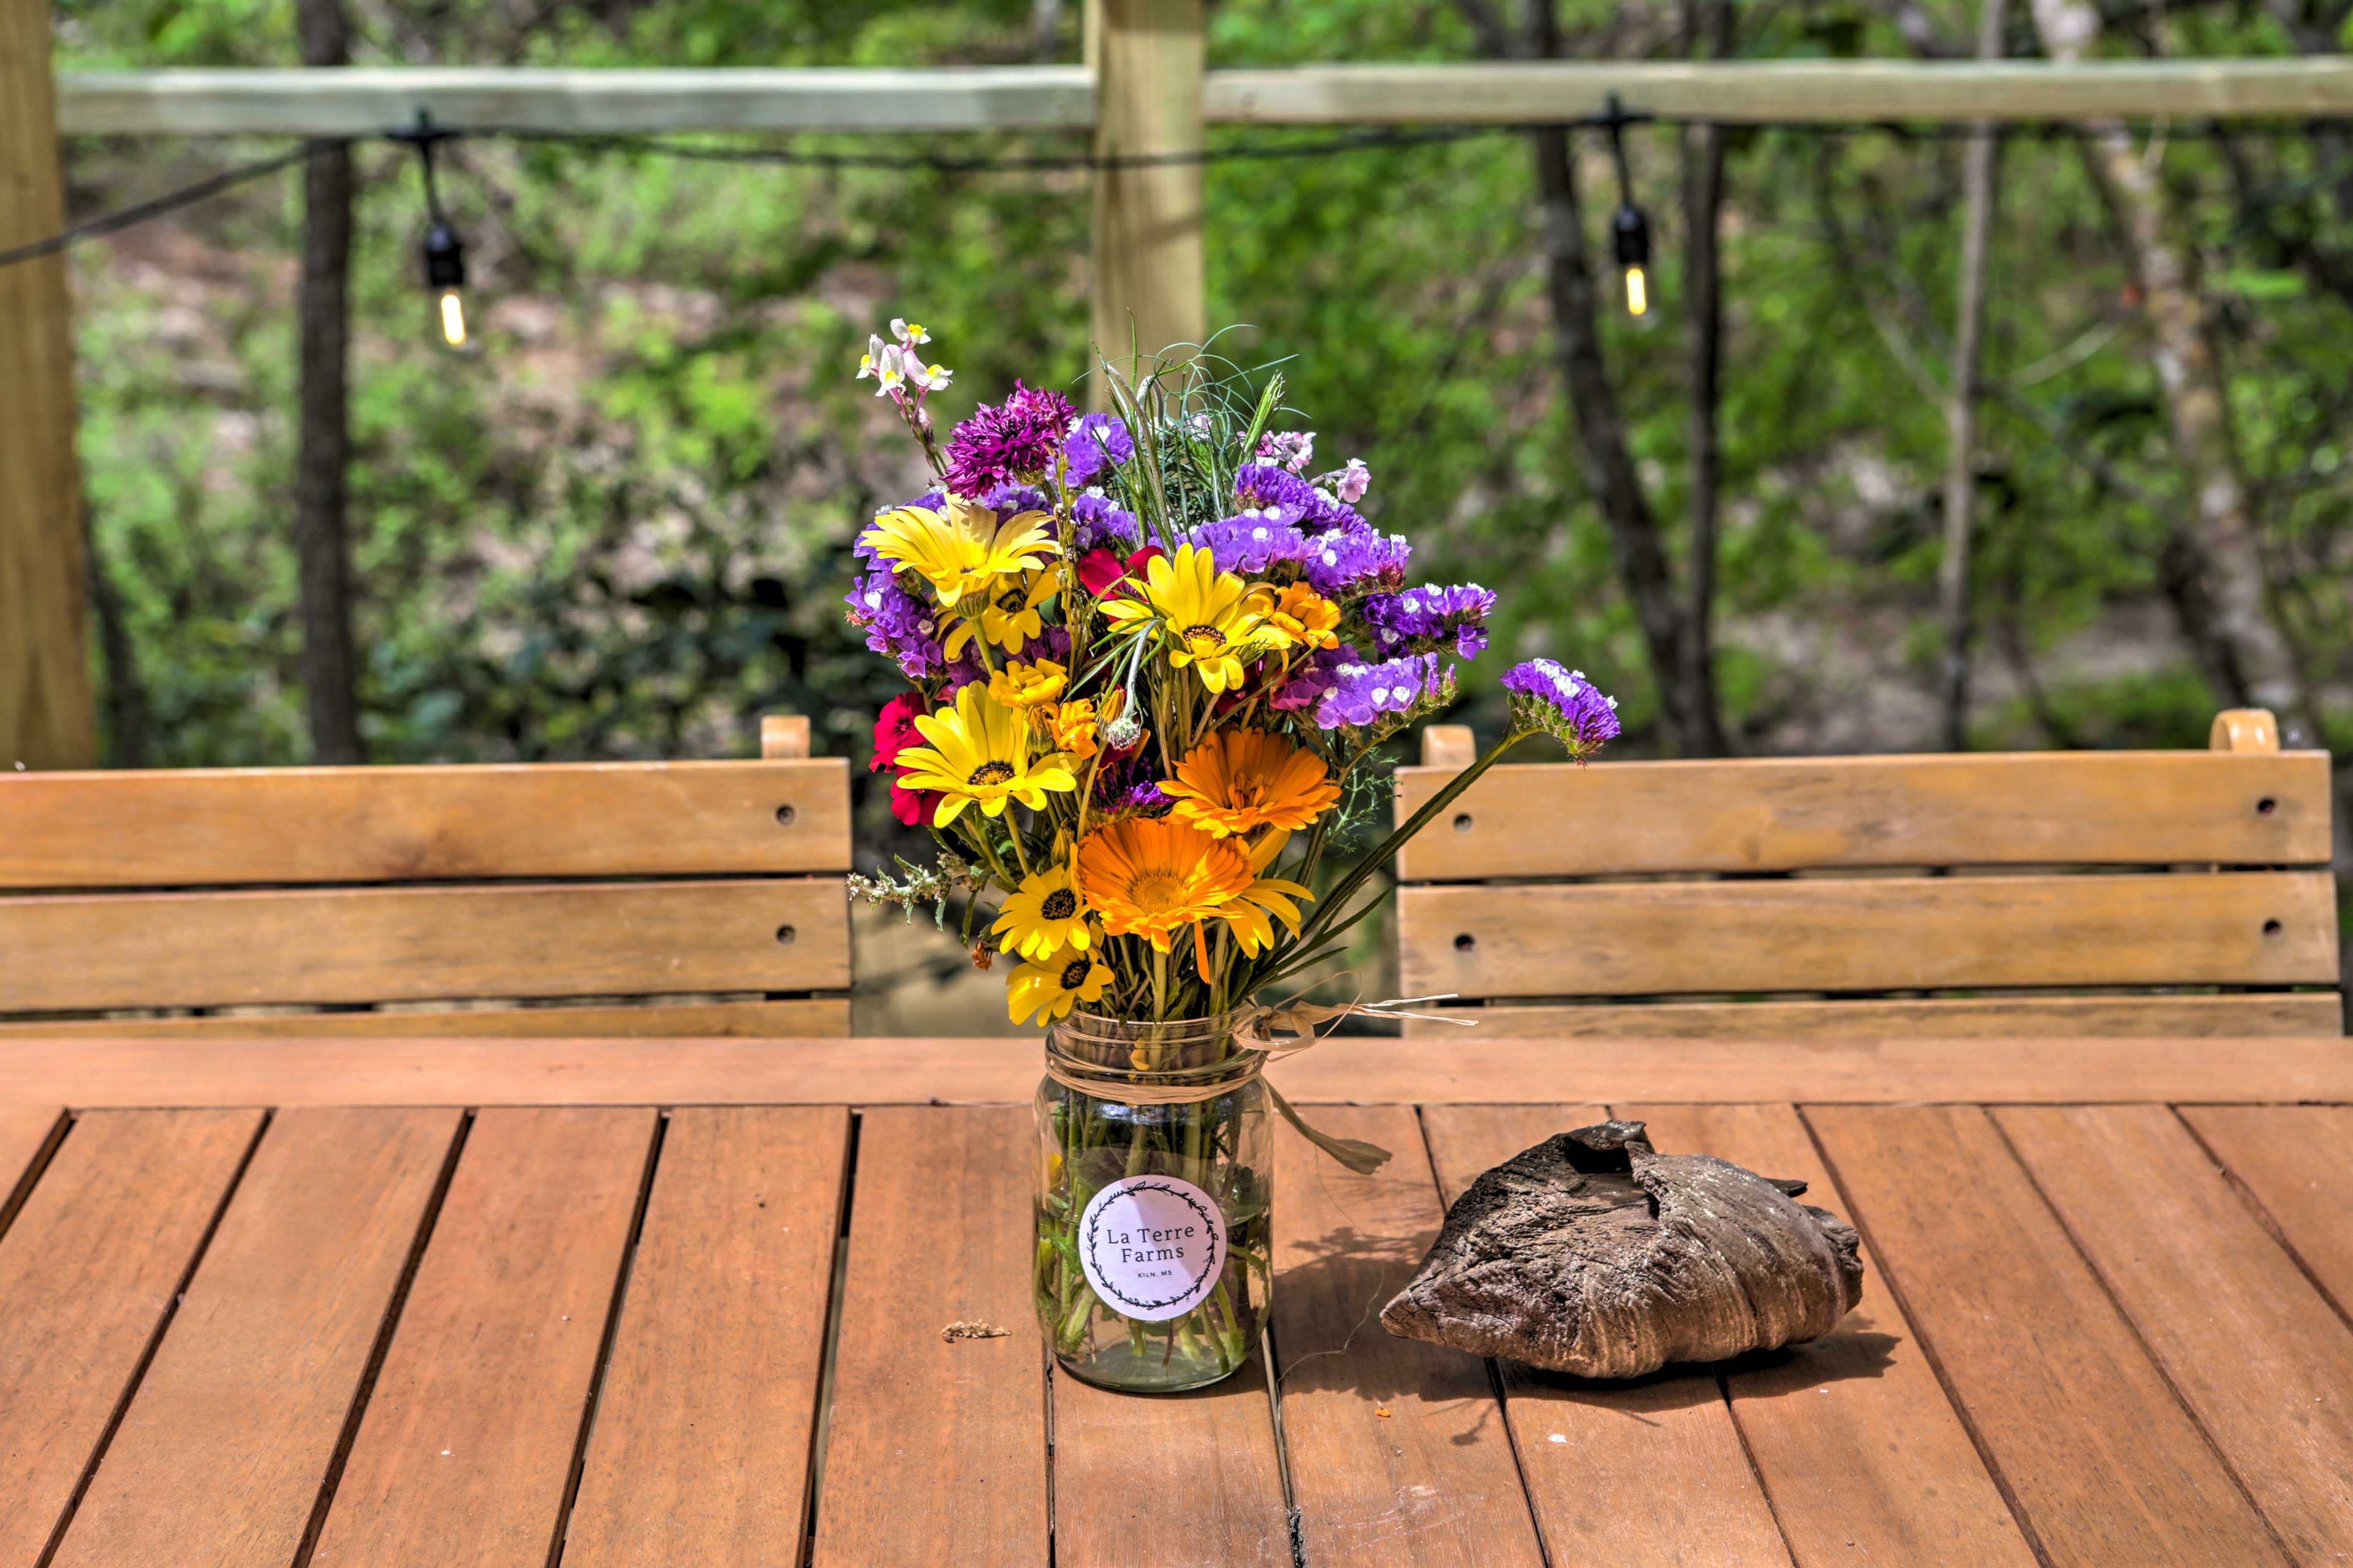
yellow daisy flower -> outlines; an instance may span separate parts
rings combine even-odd
[[[901,507],[881,514],[859,542],[899,568],[914,571],[931,584],[942,606],[952,609],[968,596],[987,594],[1000,576],[1017,575],[1038,568],[1060,549],[1049,533],[1051,515],[1040,510],[1025,511],[1000,521],[993,511],[950,495],[943,511],[917,506]]]
[[[934,825],[944,829],[969,805],[976,805],[989,817],[1001,816],[1009,799],[1035,810],[1043,808],[1045,794],[1074,792],[1077,781],[1068,767],[1053,758],[1032,763],[1030,727],[1025,715],[991,698],[977,681],[961,688],[953,709],[914,719],[915,728],[932,745],[910,748],[898,753],[899,784],[909,790],[935,791],[943,795]]]
[[[1305,582],[1285,584],[1278,594],[1261,586],[1251,594],[1254,606],[1264,618],[1260,634],[1281,647],[1329,648],[1337,646],[1338,606],[1318,594]]]
[[[1053,660],[1041,659],[1030,664],[1008,664],[992,674],[987,685],[988,695],[1007,707],[1027,712],[1055,704],[1067,685],[1067,670]]]
[[[1018,890],[1008,897],[991,931],[1001,938],[1000,948],[1042,963],[1052,952],[1067,947],[1082,952],[1094,944],[1090,912],[1077,893],[1071,866],[1059,863],[1024,878]]]
[[[1092,953],[1069,947],[1021,964],[1008,977],[1008,1014],[1014,1023],[1049,1023],[1065,1016],[1076,1004],[1098,1004],[1113,978],[1113,971]]]
[[[1260,629],[1261,619],[1241,577],[1217,570],[1211,551],[1187,544],[1179,547],[1175,557],[1155,556],[1146,565],[1143,599],[1124,597],[1103,600],[1100,608],[1118,631],[1140,632],[1155,621],[1163,623],[1173,644],[1168,659],[1174,668],[1195,667],[1208,690],[1216,694],[1240,686],[1244,679],[1240,657]]]
[[[956,620],[944,642],[946,656],[953,659],[977,632],[997,647],[1015,651],[1043,634],[1043,623],[1039,607],[1059,590],[1059,580],[1054,573],[1039,570],[1006,578],[994,584],[986,597],[968,597],[964,604],[981,605],[977,615]]]
[[[1320,759],[1271,731],[1237,728],[1214,733],[1178,764],[1176,779],[1160,782],[1160,791],[1176,801],[1170,819],[1196,826],[1218,837],[1249,833],[1270,825],[1287,830],[1306,827],[1338,801],[1341,791]]]
[[[1265,877],[1262,873],[1279,856],[1289,835],[1280,828],[1269,831],[1250,851],[1250,862],[1255,879],[1218,912],[1227,922],[1244,955],[1253,957],[1273,943],[1273,930],[1269,912],[1297,937],[1303,920],[1295,900],[1313,900],[1311,889],[1293,880]]]
[[[1078,854],[1078,887],[1108,933],[1141,936],[1159,952],[1170,952],[1172,935],[1178,927],[1193,924],[1197,965],[1206,978],[1209,967],[1201,923],[1250,887],[1253,878],[1249,859],[1238,841],[1218,838],[1198,828],[1162,820],[1131,816],[1103,826],[1082,841]]]

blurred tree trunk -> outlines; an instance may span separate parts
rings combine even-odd
[[[1588,485],[1608,527],[1620,578],[1634,608],[1667,729],[1679,752],[1691,756],[1719,755],[1726,749],[1714,702],[1697,711],[1687,705],[1684,610],[1677,599],[1661,531],[1632,462],[1604,358],[1599,327],[1599,294],[1586,249],[1574,149],[1569,127],[1535,127],[1530,134],[1538,189],[1556,349]],[[1523,33],[1515,39],[1488,0],[1458,0],[1458,5],[1491,56],[1500,58],[1561,58],[1561,42],[1551,0],[1528,0]]]
[[[1713,665],[1713,605],[1715,585],[1721,464],[1719,428],[1721,332],[1720,217],[1723,200],[1725,154],[1723,127],[1704,122],[1686,128],[1683,142],[1685,221],[1685,294],[1692,391],[1690,510],[1684,608],[1679,658],[1683,711],[1687,717],[1686,754],[1721,755],[1729,749],[1721,730]],[[1686,0],[1684,11],[1685,54],[1725,58],[1731,53],[1733,33],[1730,0]],[[1699,741],[1706,750],[1695,751],[1688,741]]]
[[[301,664],[315,762],[353,764],[363,760],[357,727],[346,511],[348,284],[352,219],[352,167],[348,142],[313,143],[305,166],[305,237],[300,297],[300,426],[295,492],[294,540],[299,569],[303,640]],[[310,68],[348,64],[348,31],[341,0],[296,0],[302,60]]]
[[[91,509],[84,500],[85,560],[90,582],[89,596],[96,626],[104,677],[101,713],[109,741],[106,765],[121,770],[148,766],[149,702],[121,602],[98,551],[93,531],[90,528]]]
[[[1975,479],[1976,418],[1987,260],[1994,208],[2000,142],[1989,123],[1978,122],[1964,152],[1964,222],[1951,381],[1947,413],[1948,452],[1943,499],[1944,542],[1938,577],[1939,600],[1945,632],[1940,689],[1941,740],[1945,751],[1962,751],[1966,739],[1974,621],[1970,587]],[[1991,61],[2004,53],[2004,0],[1982,0],[1978,57]]]
[[[2190,492],[2184,569],[2196,576],[2197,596],[2204,602],[2227,696],[2233,703],[2268,708],[2281,719],[2284,743],[2318,748],[2327,743],[2317,704],[2274,610],[2258,529],[2242,475],[2211,320],[2157,172],[2143,159],[2122,123],[2098,122],[2085,127],[2083,146],[2088,167],[2114,212],[2137,279],[2175,447]],[[2080,60],[2098,37],[2102,19],[2090,0],[2032,0],[2033,15],[2046,54],[2062,63]],[[2353,874],[2352,772],[2339,770],[2334,859],[2340,878]]]

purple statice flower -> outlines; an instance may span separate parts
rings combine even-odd
[[[1279,710],[1294,711],[1314,707],[1337,685],[1336,670],[1343,666],[1362,662],[1356,647],[1344,645],[1334,648],[1318,650],[1309,659],[1293,667],[1290,678],[1270,699],[1270,705]]]
[[[1269,511],[1217,520],[1193,528],[1187,537],[1190,543],[1211,550],[1218,570],[1264,575],[1278,563],[1290,563],[1295,569],[1306,557],[1309,543],[1303,535]]]
[[[1314,488],[1306,481],[1270,463],[1254,463],[1241,467],[1236,475],[1235,496],[1242,511],[1277,512],[1282,521],[1293,524],[1314,514],[1318,500]]]
[[[1068,464],[1068,482],[1074,487],[1096,483],[1107,477],[1111,469],[1130,460],[1134,451],[1132,438],[1124,424],[1115,416],[1097,412],[1082,416],[1071,427],[1061,447]]]
[[[938,511],[946,504],[944,490],[934,489],[902,504],[905,507]],[[860,529],[858,540],[853,543],[853,553],[860,563],[871,563],[873,558],[872,549],[862,542],[865,529]],[[900,509],[896,507],[883,507],[875,513],[877,520],[887,511]]]
[[[1473,659],[1489,644],[1483,624],[1495,607],[1496,595],[1474,584],[1447,587],[1426,585],[1394,594],[1376,595],[1365,600],[1358,612],[1373,629],[1376,648],[1391,656],[1402,651],[1426,651],[1451,642],[1457,658]]]
[[[1075,497],[1071,507],[1075,528],[1075,548],[1081,553],[1115,542],[1132,546],[1137,538],[1138,523],[1134,513],[1117,508],[1108,498],[1092,492]]]
[[[1040,637],[1026,639],[1022,647],[1009,658],[1016,662],[1034,663],[1040,659],[1050,659],[1067,666],[1071,649],[1071,637],[1067,628],[1061,626],[1049,625],[1043,627]]]
[[[894,658],[909,679],[922,680],[935,675],[946,665],[942,642],[931,606],[902,588],[892,569],[886,563],[880,563],[861,576],[846,597],[850,623],[867,628],[867,647]]]
[[[1326,489],[1310,486],[1307,506],[1300,524],[1303,530],[1311,533],[1334,531],[1356,531],[1369,529],[1371,525],[1356,509]]]
[[[1580,762],[1620,732],[1616,700],[1601,693],[1578,671],[1569,670],[1550,658],[1538,658],[1514,665],[1501,680],[1510,694],[1514,729],[1520,733],[1547,732],[1554,735]]]
[[[991,488],[981,499],[981,504],[996,512],[1000,521],[1025,511],[1050,511],[1051,508],[1044,492],[1032,486],[1007,483]]]
[[[1368,468],[1362,459],[1351,458],[1335,478],[1334,490],[1338,500],[1352,506],[1362,499],[1369,487],[1371,477]]]
[[[1393,592],[1402,586],[1412,547],[1402,535],[1384,535],[1361,523],[1355,529],[1336,528],[1311,536],[1304,571],[1308,582],[1320,592],[1329,595],[1354,590],[1384,590]]]
[[[953,429],[947,446],[946,487],[961,495],[976,497],[1007,481],[1033,479],[1050,470],[1075,411],[1062,395],[1047,389],[1030,389],[1017,381],[1015,392],[997,405],[983,405]]]
[[[1173,808],[1175,801],[1161,792],[1156,782],[1146,781],[1131,784],[1120,794],[1115,809],[1148,818],[1163,817]]]
[[[1422,654],[1375,664],[1349,662],[1334,669],[1335,686],[1318,703],[1314,719],[1322,729],[1372,726],[1383,713],[1409,714],[1420,700],[1451,695],[1453,676],[1435,654]]]
[[[1314,432],[1271,432],[1261,436],[1255,457],[1279,464],[1294,475],[1303,473],[1312,458],[1314,437]]]
[[[944,700],[952,700],[964,686],[976,682],[986,685],[990,676],[989,668],[979,658],[976,643],[967,643],[964,651],[954,660],[944,665],[944,685],[941,695]]]

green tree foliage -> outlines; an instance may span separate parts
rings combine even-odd
[[[365,741],[377,761],[745,754],[764,708],[815,714],[823,748],[864,761],[871,713],[894,683],[839,618],[849,539],[873,510],[921,488],[892,419],[849,374],[867,332],[894,313],[923,320],[958,381],[939,404],[951,417],[1023,378],[1066,385],[1084,361],[1088,188],[1083,173],[828,171],[681,160],[609,147],[480,140],[447,150],[444,192],[470,246],[481,353],[454,362],[431,347],[415,255],[424,219],[412,154],[385,143],[363,148],[354,283],[353,506]],[[1725,224],[1725,484],[1718,656],[1729,730],[1744,751],[1923,745],[1932,731],[1940,419],[1959,201],[1958,143],[1933,136],[1751,129],[1732,138]],[[1504,133],[1310,159],[1221,163],[1208,173],[1211,321],[1245,323],[1219,345],[1241,363],[1280,363],[1326,456],[1366,458],[1378,514],[1428,541],[1433,578],[1511,584],[1500,647],[1561,650],[1620,691],[1637,754],[1658,710],[1602,528],[1585,493],[1550,347],[1527,143]],[[303,761],[290,546],[295,187],[266,184],[78,255],[83,426],[116,758],[182,764]],[[2070,142],[2020,136],[2005,151],[1985,360],[1980,744],[2197,745],[2218,698],[2179,628],[2167,552],[2184,500],[2108,218]],[[2313,679],[2340,713],[2353,665],[2346,582],[2353,567],[2353,289],[2342,170],[2299,132],[2219,142],[2175,134],[2158,151],[2221,309],[2235,415],[2284,614]],[[1077,6],[633,0],[547,8],[449,0],[354,9],[358,59],[398,63],[928,65],[1076,58]],[[1662,519],[1680,528],[1686,416],[1672,131],[1636,131],[1635,160],[1663,263],[1651,326],[1609,322],[1607,345],[1637,459]],[[289,64],[295,46],[285,0],[67,0],[58,21],[62,68]],[[1230,0],[1212,10],[1212,64],[1473,58],[1475,44],[1452,9],[1391,0]],[[259,146],[85,141],[68,151],[77,209],[128,201]],[[1743,14],[1744,58],[1906,50],[1883,13],[1821,0]],[[2284,53],[2291,45],[2260,10],[2186,5],[2137,26],[2168,53]],[[1672,9],[1569,0],[1562,27],[1589,57],[1671,47]],[[883,140],[959,153],[1076,151],[1070,138]],[[1970,11],[1936,0],[1929,19],[1965,39]],[[1473,679],[1470,715],[1493,714],[1493,690]]]

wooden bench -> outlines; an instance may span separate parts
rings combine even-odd
[[[1398,921],[1401,995],[1453,994],[1489,1034],[1652,1037],[2340,1035],[2343,1030],[2327,752],[2281,752],[2272,715],[2245,709],[2219,715],[2208,752],[2074,752],[1498,765],[1401,855]],[[1398,770],[1397,812],[1409,814],[1474,757],[1467,728],[1439,725],[1425,732],[1424,765]],[[1409,1025],[1409,1032],[1454,1034],[1443,1025]]]
[[[846,761],[809,758],[807,718],[771,716],[759,761],[19,773],[0,780],[0,1034],[836,1036],[848,1034],[849,807]]]

